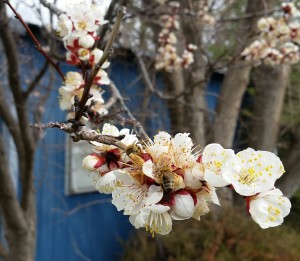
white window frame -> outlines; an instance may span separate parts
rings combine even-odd
[[[86,141],[73,142],[68,135],[67,137],[66,144],[65,172],[65,195],[74,195],[84,193],[88,193],[96,191],[93,179],[93,173],[82,168],[82,161],[84,157],[91,153],[92,146]]]

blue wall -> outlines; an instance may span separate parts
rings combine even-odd
[[[68,196],[64,194],[65,180],[65,152],[67,135],[56,129],[48,129],[39,144],[35,157],[35,179],[37,211],[37,244],[36,261],[97,260],[119,260],[122,249],[122,242],[126,241],[133,229],[128,220],[128,216],[123,216],[110,202],[110,196],[97,193],[90,193]],[[145,97],[148,98],[147,105],[147,115],[145,115],[145,122],[148,128],[148,133],[152,136],[159,130],[170,130],[170,124],[167,108],[163,101],[145,91],[139,75],[138,68],[130,57],[129,60],[116,60],[112,62],[110,77],[120,89],[121,92],[128,101],[128,107],[139,116],[145,101]],[[22,67],[23,82],[32,79],[34,70],[42,66],[44,59],[33,47],[31,40],[25,37],[20,37],[18,44],[22,47],[20,51],[21,59],[24,63]],[[57,74],[45,108],[43,122],[58,121],[64,121],[66,115],[59,109],[58,100],[58,89],[62,83]],[[219,92],[220,79],[210,82],[208,91]],[[207,99],[208,107],[214,111],[216,103],[216,98],[208,94]],[[66,64],[61,64],[61,69],[66,72],[74,68]],[[46,88],[51,78],[49,72],[42,83]],[[34,97],[30,100],[33,108],[36,101]],[[162,81],[158,78],[159,88]]]
[[[128,220],[128,216],[123,216],[110,202],[111,196],[97,193],[90,193],[68,196],[64,194],[65,178],[65,152],[67,135],[56,129],[48,129],[39,144],[35,157],[35,181],[37,200],[37,241],[36,260],[40,261],[67,260],[77,261],[82,260],[118,260],[122,251],[122,246],[121,242],[126,240],[133,229]],[[118,60],[113,62],[110,76],[128,100],[128,107],[134,111],[140,112],[144,97],[143,90],[144,88],[140,79],[138,69],[132,60]],[[26,63],[21,68],[24,81],[32,79],[33,71],[42,66],[44,59],[33,47],[29,39],[21,37],[20,42],[22,47],[21,51],[22,59]],[[65,121],[65,114],[59,109],[58,100],[58,88],[63,84],[57,75],[45,108],[43,122],[58,121]],[[147,124],[154,134],[165,122],[169,123],[167,110],[163,103],[154,97],[149,97],[149,111],[156,110],[160,113],[149,113],[146,118]],[[61,64],[61,69],[65,72],[75,69],[67,64]],[[49,84],[50,74],[42,82],[45,87]],[[36,100],[34,96],[31,101],[33,106]]]

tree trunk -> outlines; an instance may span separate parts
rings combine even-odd
[[[9,26],[5,7],[3,2],[0,2],[0,34],[6,58],[7,74],[6,76],[9,84],[7,89],[0,88],[0,114],[4,124],[7,128],[14,142],[18,156],[14,161],[18,165],[19,179],[21,184],[20,199],[17,196],[17,191],[12,182],[12,175],[8,164],[7,151],[11,148],[7,148],[4,140],[10,138],[0,135],[0,200],[1,214],[3,218],[6,240],[6,244],[2,244],[7,246],[3,260],[12,261],[33,261],[35,254],[36,224],[36,212],[33,176],[34,154],[36,141],[32,130],[29,126],[29,119],[26,95],[24,95],[24,89],[21,84],[21,75],[19,70],[20,62],[18,55],[19,49],[12,31]],[[8,107],[7,100],[7,96],[9,92],[14,101]],[[11,111],[12,109],[16,112],[16,118]]]
[[[284,166],[287,171],[275,184],[275,186],[282,190],[283,194],[287,196],[287,197],[291,197],[297,190],[299,188],[300,180],[300,130],[300,126],[297,126],[295,136],[292,142],[290,143],[294,144],[289,149],[286,156],[283,160],[283,162]]]
[[[254,74],[255,95],[253,119],[250,134],[250,147],[256,149],[272,151],[276,150],[276,143],[278,132],[280,125],[280,118],[281,114],[290,71],[290,66],[286,65],[276,66],[261,65],[255,69]]]
[[[244,61],[238,61],[229,67],[222,85],[218,103],[217,112],[214,127],[214,141],[219,143],[226,148],[232,147],[240,109],[243,96],[247,87],[249,80],[249,76],[251,69],[251,65],[250,65]],[[265,9],[265,1],[257,0],[248,0],[246,11],[246,14],[252,15],[249,18],[244,20],[241,27],[244,28],[245,35],[244,42],[249,43],[253,40],[253,37],[248,37],[256,31],[257,21],[260,17],[259,15],[255,15],[255,13],[260,12]],[[234,52],[238,55],[241,51],[241,47],[237,45]],[[271,8],[271,6],[274,1],[268,1],[268,7]]]
[[[185,125],[188,130],[191,134],[191,136],[195,143],[201,145],[201,149],[206,145],[205,128],[206,128],[205,119],[206,105],[204,93],[206,84],[206,77],[207,63],[204,57],[205,52],[203,48],[202,38],[203,30],[201,22],[191,16],[183,15],[181,19],[182,23],[182,31],[187,43],[191,43],[196,45],[197,49],[194,53],[194,62],[189,69],[185,70],[185,87],[188,91],[185,96],[185,104],[186,104],[184,113]],[[194,12],[197,10],[198,1],[193,1],[189,3],[187,1],[182,4],[185,9],[191,8]]]

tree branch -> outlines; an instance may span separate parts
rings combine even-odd
[[[22,211],[19,205],[15,189],[12,182],[7,159],[6,155],[6,151],[2,136],[0,136],[0,156],[1,154],[0,161],[0,204],[3,216],[9,230],[14,230],[15,233],[18,229],[24,230],[26,226],[24,216]]]
[[[89,92],[93,83],[94,79],[104,63],[105,63],[109,56],[111,52],[111,49],[118,31],[123,18],[125,16],[126,12],[126,7],[122,7],[118,12],[116,21],[114,26],[109,40],[105,48],[102,56],[98,63],[96,64],[92,70],[84,87],[84,89],[82,97],[79,104],[79,108],[76,112],[75,119],[77,121],[79,121],[83,114],[87,100],[89,99]]]
[[[46,59],[44,63],[44,64],[40,71],[39,72],[28,86],[28,88],[25,92],[24,90],[24,98],[27,99],[28,99],[29,96],[38,84],[44,75],[46,73],[49,66],[49,63]]]
[[[24,158],[18,160],[23,160],[25,165],[24,169],[20,169],[20,173],[22,185],[22,191],[21,204],[23,209],[27,209],[29,206],[32,207],[34,202],[31,202],[31,198],[33,191],[33,165],[34,151],[35,143],[33,139],[31,130],[29,129],[27,108],[26,101],[24,98],[22,89],[20,81],[19,64],[18,53],[18,49],[12,33],[8,25],[8,20],[6,10],[3,5],[0,11],[1,12],[0,21],[0,36],[2,40],[7,61],[8,65],[8,77],[10,88],[14,97],[14,101],[16,108],[18,119],[19,128],[22,128],[22,138],[23,148],[25,152]]]
[[[25,155],[24,146],[23,148],[22,138],[18,123],[14,118],[14,117],[10,111],[8,105],[7,105],[5,97],[2,91],[2,89],[0,89],[0,115],[2,119],[9,131],[14,141],[16,148],[18,156],[18,159],[24,159]],[[25,173],[26,169],[24,160],[19,160],[19,167],[20,173]]]
[[[7,4],[13,12],[18,20],[19,20],[26,30],[31,38],[34,42],[36,46],[35,46],[38,51],[43,55],[58,73],[62,79],[63,81],[64,79],[64,75],[57,63],[54,62],[51,58],[43,49],[40,43],[34,35],[28,26],[24,21],[21,16],[14,8],[10,3],[9,1],[2,1]]]
[[[139,54],[135,53],[135,55],[137,59],[142,76],[142,77],[147,88],[149,88],[149,90],[160,98],[166,100],[175,100],[184,95],[185,93],[185,91],[180,92],[175,94],[167,94],[160,91],[156,89],[152,83],[148,73],[148,69],[147,69],[143,59]]]
[[[125,150],[127,146],[121,142],[119,138],[111,136],[99,134],[97,131],[93,130],[89,130],[84,127],[83,127],[79,130],[74,130],[73,126],[70,125],[70,123],[58,122],[50,122],[52,123],[44,124],[35,124],[31,125],[31,127],[39,129],[53,128],[57,128],[67,133],[69,133],[74,142],[80,141],[81,140],[92,141],[96,141],[105,144],[109,145],[113,145],[125,151]]]
[[[55,5],[44,0],[40,0],[40,3],[45,7],[49,9],[50,11],[58,16],[64,13],[66,13],[55,6]]]
[[[121,107],[133,122],[133,126],[138,136],[143,139],[148,140],[149,138],[143,127],[140,123],[132,114],[126,105],[123,98],[115,84],[112,81],[109,86],[110,86],[112,92],[112,96],[116,97],[116,98],[119,103]]]

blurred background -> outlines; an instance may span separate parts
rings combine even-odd
[[[194,220],[174,222],[172,233],[166,236],[152,235],[144,231],[137,231],[130,224],[127,217],[118,212],[110,202],[110,195],[102,195],[95,190],[90,173],[83,171],[80,160],[92,150],[87,143],[72,143],[66,134],[52,128],[44,131],[29,128],[29,124],[66,120],[66,114],[61,111],[58,104],[58,89],[62,84],[61,79],[41,54],[21,24],[1,2],[0,31],[0,171],[0,260],[19,261],[17,252],[21,251],[26,261],[31,260],[185,260],[300,260],[300,193],[299,189],[300,179],[300,65],[297,61],[292,64],[282,59],[278,62],[273,56],[268,56],[273,62],[266,62],[262,59],[253,63],[240,55],[246,47],[262,36],[257,27],[258,20],[263,17],[273,17],[279,19],[288,13],[281,8],[282,1],[272,0],[200,0],[179,1],[153,0],[93,1],[104,8],[108,22],[100,31],[99,47],[105,46],[118,9],[124,4],[128,11],[115,44],[109,75],[120,91],[127,106],[152,138],[159,129],[171,133],[188,132],[200,149],[209,143],[216,142],[237,152],[248,147],[275,152],[282,160],[287,173],[275,184],[292,202],[291,212],[281,227],[262,230],[247,214],[245,203],[229,190],[218,189],[222,207],[212,207],[211,213],[202,218],[200,222]],[[11,1],[26,21],[44,49],[60,66],[64,73],[75,69],[65,62],[64,49],[55,31],[57,18],[56,11],[50,3],[64,10],[63,1],[16,1]],[[161,33],[166,26],[166,16],[171,17],[180,26],[173,32],[178,40],[173,43],[178,57],[184,58],[184,52],[190,43],[197,46],[189,66],[176,66],[171,62],[168,68],[156,66],[162,58],[158,48],[162,48]],[[296,15],[288,29],[290,34],[300,35],[300,25]],[[109,99],[111,92],[103,85],[105,99]],[[171,2],[181,3],[180,9],[173,8]],[[286,1],[297,6],[298,1]]]

